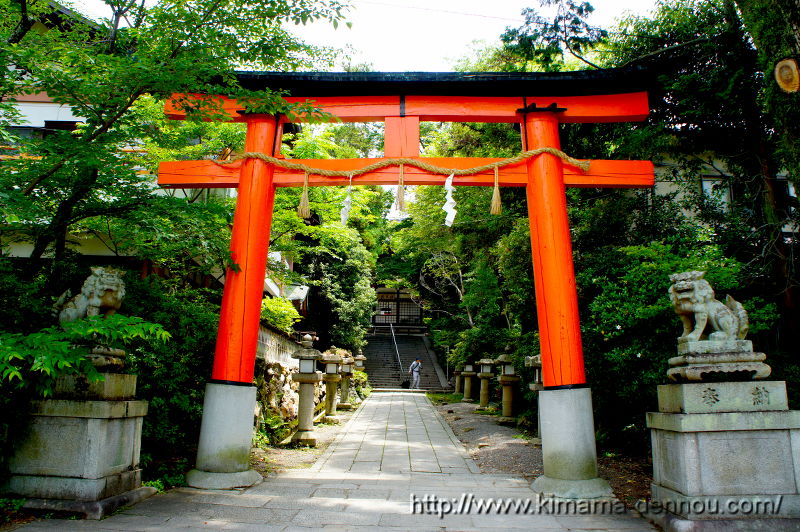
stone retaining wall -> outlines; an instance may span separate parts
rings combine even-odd
[[[259,332],[256,357],[270,363],[279,363],[284,367],[296,370],[298,367],[298,361],[292,358],[291,354],[300,348],[299,344],[293,339],[284,333],[279,332],[271,328],[262,325]]]

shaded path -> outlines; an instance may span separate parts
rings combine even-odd
[[[272,531],[318,530],[412,530],[416,531],[525,529],[530,530],[596,530],[632,531],[654,530],[644,520],[628,515],[523,515],[506,514],[476,515],[474,504],[472,514],[453,515],[423,515],[422,501],[426,495],[447,500],[452,507],[471,498],[508,498],[535,499],[527,481],[519,477],[481,474],[449,427],[424,395],[417,393],[375,393],[363,404],[312,468],[292,470],[267,479],[262,484],[245,490],[224,492],[182,488],[154,497],[103,521],[46,520],[23,527],[26,532],[45,530],[111,530],[134,531],[191,530]],[[411,497],[417,497],[416,514],[411,513]]]

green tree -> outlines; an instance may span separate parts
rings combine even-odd
[[[134,111],[145,96],[163,100],[176,93],[217,93],[238,97],[250,110],[271,113],[286,112],[290,108],[276,91],[245,91],[238,84],[232,70],[237,67],[283,70],[309,64],[317,49],[302,44],[283,28],[285,23],[304,24],[310,20],[327,19],[336,25],[342,16],[344,6],[335,0],[321,2],[261,0],[244,4],[227,0],[195,0],[180,3],[160,2],[152,4],[107,0],[109,17],[96,23],[75,17],[63,11],[56,14],[59,23],[48,23],[55,9],[47,3],[21,0],[0,6],[0,55],[11,68],[3,70],[0,86],[4,100],[18,94],[44,92],[56,102],[70,107],[84,121],[73,131],[53,131],[40,138],[16,138],[20,150],[34,157],[2,161],[2,210],[8,223],[33,236],[32,258],[40,258],[51,249],[57,267],[66,254],[66,236],[75,223],[101,215],[115,216],[135,210],[151,201],[151,177],[136,172],[137,157],[125,155],[123,149],[135,146],[152,132],[152,125]],[[179,101],[196,118],[222,117],[218,100]],[[2,123],[9,124],[10,106],[4,102]]]

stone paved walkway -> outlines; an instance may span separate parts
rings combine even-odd
[[[224,492],[182,488],[158,495],[102,521],[43,520],[23,527],[24,532],[85,530],[122,531],[215,530],[237,531],[384,530],[442,531],[520,529],[541,531],[596,530],[635,532],[654,529],[645,520],[628,514],[582,515],[532,515],[536,501],[527,481],[513,477],[481,474],[447,424],[423,394],[409,393],[375,393],[363,404],[312,468],[293,470],[268,479],[262,484],[245,490]],[[482,498],[532,499],[529,515],[518,515],[513,510],[507,513],[477,514],[475,501]],[[435,509],[433,501],[426,504],[430,514],[423,514],[426,496],[448,501]],[[451,512],[441,518],[435,512],[449,507]],[[467,508],[471,503],[471,512],[454,513],[458,507]],[[415,514],[410,510],[415,496],[417,501]]]

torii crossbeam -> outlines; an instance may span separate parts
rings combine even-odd
[[[384,158],[411,157],[449,168],[473,168],[501,159],[469,158],[419,158],[419,123],[425,121],[520,123],[523,150],[560,146],[558,128],[560,123],[643,121],[649,111],[647,94],[636,71],[596,71],[551,74],[454,73],[450,74],[406,73],[303,74],[241,73],[238,80],[246,87],[290,90],[289,102],[313,101],[315,106],[345,121],[383,121],[385,125]],[[545,427],[545,392],[541,396],[546,478],[563,481],[597,481],[591,403],[586,385],[565,191],[565,187],[650,187],[655,179],[651,161],[592,161],[585,172],[550,154],[541,154],[523,163],[499,169],[500,186],[526,187],[529,215],[544,384],[546,392],[567,391],[557,398],[555,426]],[[282,169],[259,159],[249,159],[225,166],[206,160],[161,163],[158,184],[175,188],[234,187],[239,188],[231,245],[232,258],[240,270],[227,272],[212,379],[207,395],[198,459],[198,473],[221,471],[213,456],[221,431],[230,431],[228,416],[233,414],[219,405],[230,404],[238,392],[225,391],[217,387],[248,386],[252,381],[275,187],[304,185],[304,173]],[[231,120],[248,124],[245,151],[279,156],[282,123],[303,118],[244,114],[235,100],[222,99]],[[388,167],[353,178],[352,185],[397,185],[399,167]],[[353,171],[365,167],[377,159],[348,159],[340,160],[292,160],[318,168]],[[403,179],[406,185],[442,185],[446,176],[406,166]],[[454,178],[453,185],[494,186],[493,171]],[[309,175],[309,186],[347,185],[349,179]],[[566,451],[573,465],[548,459],[548,450],[564,454],[563,434],[574,440]],[[177,120],[186,117],[180,109],[168,103],[166,115]],[[225,472],[245,475],[248,467],[245,460]],[[208,412],[214,409],[227,412],[214,421]],[[195,479],[194,485],[209,487],[209,482]],[[544,482],[539,489],[560,489]],[[570,428],[583,436],[569,433]]]

